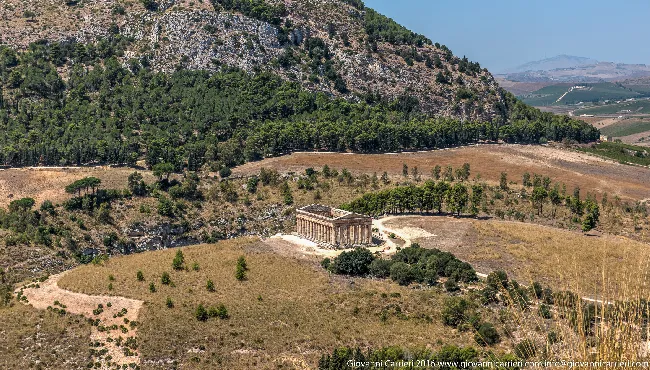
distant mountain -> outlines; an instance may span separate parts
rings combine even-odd
[[[598,63],[598,61],[594,59],[583,57],[567,55],[562,54],[557,56],[536,61],[529,62],[507,70],[502,72],[501,74],[509,74],[530,71],[548,71],[556,69],[571,68],[587,65],[592,65]]]
[[[555,57],[527,63],[498,74],[498,79],[521,83],[545,83],[549,84],[558,83],[584,83],[610,81],[621,81],[626,79],[650,76],[650,66],[643,64],[630,64],[607,62],[602,62],[589,58],[565,55],[560,55]]]

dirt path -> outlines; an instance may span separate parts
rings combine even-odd
[[[73,292],[60,288],[57,283],[68,271],[50,277],[45,281],[38,284],[38,288],[31,284],[29,288],[22,288],[22,293],[28,300],[29,304],[38,309],[64,309],[67,313],[78,314],[94,320],[100,319],[98,325],[92,326],[90,339],[92,343],[100,342],[99,346],[92,347],[97,351],[106,352],[102,355],[94,356],[93,361],[101,363],[103,369],[113,368],[117,365],[139,364],[140,360],[136,345],[132,345],[137,333],[137,326],[130,323],[137,322],[137,320],[143,301],[114,296],[96,296]],[[131,354],[126,354],[129,349],[124,345],[128,339]],[[96,311],[100,305],[102,305],[102,312]]]

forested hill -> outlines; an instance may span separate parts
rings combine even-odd
[[[462,119],[490,120],[499,114],[504,97],[492,75],[478,64],[456,56],[446,47],[408,30],[386,17],[368,8],[359,0],[106,0],[99,1],[81,0],[54,1],[45,0],[13,1],[0,7],[0,43],[26,49],[29,44],[40,40],[92,44],[118,33],[132,41],[118,56],[120,63],[132,63],[146,59],[147,66],[156,71],[173,72],[178,69],[216,71],[226,66],[239,68],[247,72],[267,71],[299,84],[305,89],[357,101],[356,94],[379,93],[389,101],[405,95],[415,98],[420,109],[431,114]],[[76,55],[77,59],[93,59],[104,50],[86,50],[87,56]],[[63,65],[58,69],[65,70],[69,66]]]
[[[143,1],[139,3],[69,1],[62,6],[39,0],[3,7],[1,37],[6,46],[0,46],[0,163],[11,166],[110,163],[133,163],[144,158],[149,166],[166,161],[179,169],[195,170],[206,164],[218,168],[298,150],[327,150],[371,152],[447,147],[485,140],[534,143],[567,139],[581,141],[597,139],[598,131],[582,122],[545,113],[526,106],[498,88],[489,73],[476,63],[454,57],[448,49],[413,33],[355,1],[286,2],[286,6],[255,0],[216,0],[212,2]],[[328,16],[328,9],[338,16]]]

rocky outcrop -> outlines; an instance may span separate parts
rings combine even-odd
[[[366,92],[379,93],[389,101],[404,96],[416,97],[421,109],[433,115],[468,119],[491,120],[498,114],[495,107],[504,102],[503,92],[489,72],[482,70],[468,74],[459,70],[459,57],[448,56],[448,49],[432,45],[412,46],[378,42],[376,47],[370,47],[363,23],[364,12],[340,0],[284,1],[287,11],[282,23],[282,31],[287,35],[282,44],[278,37],[281,27],[239,14],[215,10],[209,1],[158,0],[158,11],[147,11],[139,2],[123,3],[115,0],[81,1],[75,6],[43,0],[33,0],[25,3],[0,6],[0,41],[20,48],[38,40],[90,42],[110,35],[109,29],[118,27],[121,34],[133,38],[132,43],[121,59],[126,66],[128,59],[147,56],[153,69],[170,73],[180,68],[215,71],[224,66],[238,67],[250,73],[270,70],[286,79],[298,82],[307,89],[354,100]],[[334,79],[328,77],[322,64],[314,72],[308,53],[304,48],[305,40],[315,36],[324,41],[330,53],[331,66],[348,89],[335,88]],[[435,68],[421,60],[406,60],[403,53],[412,53],[432,59],[439,58],[442,62]],[[290,65],[277,63],[287,47],[292,47],[296,59]],[[443,84],[435,78],[439,72],[445,73],[449,81]]]

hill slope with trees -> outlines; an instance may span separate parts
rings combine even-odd
[[[297,150],[319,150],[377,152],[447,147],[487,140],[532,143],[564,139],[582,141],[595,140],[599,132],[582,122],[537,111],[497,87],[490,73],[476,63],[454,56],[449,49],[408,30],[357,1],[323,2],[322,6],[304,2],[214,1],[210,4],[166,1],[131,4],[109,1],[98,4],[82,1],[35,7],[36,2],[4,8],[5,16],[21,11],[20,17],[2,22],[4,46],[0,46],[0,162],[9,166],[91,164],[95,163],[132,164],[144,158],[148,166],[169,162],[177,170],[196,170],[205,164],[217,169]],[[68,16],[74,18],[66,28],[54,27]],[[202,54],[197,42],[209,46],[209,55]],[[189,16],[193,26],[181,22]],[[59,18],[51,17],[53,11],[61,12]]]

